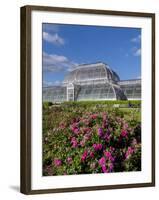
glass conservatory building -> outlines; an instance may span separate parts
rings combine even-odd
[[[101,62],[92,64],[84,64],[79,66],[74,70],[69,73],[64,79],[62,84],[59,86],[55,86],[43,87],[43,101],[60,102],[67,101],[71,101],[94,100],[141,100],[141,79],[131,80],[120,80],[119,76],[106,64]]]

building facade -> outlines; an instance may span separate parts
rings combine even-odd
[[[43,87],[43,101],[58,102],[69,101],[73,101],[96,100],[141,100],[141,79],[129,80],[120,80],[119,76],[106,64],[101,62],[90,64],[84,64],[79,66],[74,70],[69,73],[64,79],[62,84],[59,86],[55,86]]]

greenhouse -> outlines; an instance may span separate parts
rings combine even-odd
[[[67,74],[64,79],[62,84],[59,86],[55,86],[43,87],[43,101],[59,102],[68,101],[72,101],[95,100],[141,100],[141,79],[131,80],[120,80],[119,76],[106,64],[101,62],[96,63],[80,65],[75,69]]]
[[[138,79],[134,80],[126,80],[118,82],[118,83],[126,96],[128,100],[141,100],[141,79]]]

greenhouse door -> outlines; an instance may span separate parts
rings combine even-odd
[[[74,101],[74,88],[73,84],[69,84],[67,88],[67,101]]]

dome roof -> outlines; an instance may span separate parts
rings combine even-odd
[[[98,80],[105,79],[111,81],[116,82],[120,80],[118,75],[112,70],[111,70],[109,66],[103,63],[99,62],[98,63],[90,64],[84,64],[79,66],[79,67],[72,71],[65,77],[64,82],[64,83],[68,83],[72,82],[73,83],[92,80]]]

